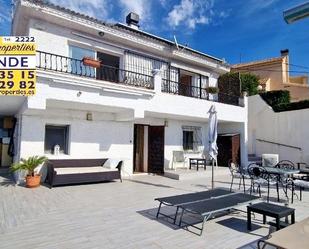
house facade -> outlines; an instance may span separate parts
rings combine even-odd
[[[290,76],[289,50],[282,50],[280,57],[273,58],[245,63],[237,64],[232,66],[231,70],[235,72],[249,72],[259,76],[260,78],[260,84],[263,90],[267,91],[280,90],[287,90],[290,92],[291,100],[294,101],[298,101],[302,100],[309,99],[309,93],[308,76],[304,75]],[[296,71],[303,71],[303,69],[299,69]]]
[[[127,24],[110,24],[42,1],[30,0],[20,0],[15,8],[12,30],[12,35],[27,35],[35,37],[37,45],[37,74],[36,95],[29,97],[1,97],[0,115],[7,118],[11,117],[16,123],[14,127],[12,160],[17,160],[33,155],[45,155],[50,158],[118,158],[124,161],[123,176],[139,172],[161,173],[172,167],[173,151],[184,151],[188,158],[207,153],[208,137],[207,139],[208,111],[212,105],[216,106],[218,118],[218,133],[240,133],[241,159],[242,164],[247,164],[247,97],[229,96],[237,100],[235,104],[218,102],[218,94],[209,94],[207,87],[216,87],[218,77],[230,70],[229,66],[219,59],[142,31],[138,26],[138,17],[132,14],[127,17]],[[92,57],[101,62],[98,67],[89,66],[85,60]],[[60,146],[60,153],[55,153],[55,145]]]

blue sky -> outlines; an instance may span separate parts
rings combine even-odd
[[[290,63],[304,67],[292,67],[291,70],[309,72],[309,18],[290,25],[286,24],[282,17],[282,11],[306,1],[304,0],[187,0],[51,0],[49,1],[110,22],[124,22],[126,14],[131,11],[137,12],[141,19],[141,29],[171,40],[176,36],[179,43],[186,44],[193,48],[217,57],[226,59],[230,64],[239,63],[241,57],[242,62],[279,56],[279,51],[286,48],[290,49]],[[0,0],[0,35],[8,35],[10,31],[10,0]]]

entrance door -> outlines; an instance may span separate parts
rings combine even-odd
[[[238,134],[219,134],[217,139],[218,151],[218,165],[223,166],[228,166],[229,159],[236,163],[240,164],[240,135]]]
[[[164,173],[164,126],[149,126],[149,130],[148,135],[149,133],[148,140],[148,172],[153,173]]]
[[[191,96],[191,88],[192,76],[188,75],[182,75],[181,73],[180,77],[179,94],[185,96]]]
[[[104,80],[112,82],[118,82],[119,80],[119,72],[120,58],[116,56],[110,55],[105,53],[97,52],[97,59],[99,59],[102,63],[103,67],[97,69],[97,73],[96,78],[102,80]]]
[[[134,127],[134,159],[133,157],[134,163],[134,172],[144,172],[144,125],[135,124]]]
[[[8,167],[10,166],[12,162],[12,158],[9,152],[10,144],[10,142],[13,142],[13,134],[14,130],[15,122],[13,117],[0,117],[0,167]]]

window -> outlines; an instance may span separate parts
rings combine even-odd
[[[193,150],[194,147],[193,142],[193,131],[189,131],[185,130],[183,132],[183,149],[186,150]]]
[[[71,45],[69,45],[69,57],[75,59],[82,60],[84,56],[85,57],[90,57],[95,58],[96,53],[95,52],[95,51],[88,49],[86,49],[79,47]]]
[[[186,151],[192,151],[197,152],[202,150],[202,140],[201,127],[189,126],[184,126],[182,127],[183,131],[183,149]]]
[[[87,75],[88,76],[95,77],[95,69],[91,67],[82,66],[84,65],[78,60],[82,60],[85,56],[86,57],[96,58],[96,52],[92,50],[86,49],[79,47],[71,45],[69,45],[69,57],[74,59],[76,59],[71,61],[70,69],[72,73],[77,74]]]
[[[97,53],[97,58],[102,61],[103,65],[104,66],[99,69],[97,69],[96,79],[104,80],[112,82],[118,82],[119,80],[119,73],[120,57],[114,56],[109,54],[98,52]]]
[[[68,154],[68,133],[69,127],[67,126],[60,126],[46,125],[45,130],[45,153],[48,153],[53,154],[54,152],[54,146],[59,144],[60,148],[60,153],[67,154]]]

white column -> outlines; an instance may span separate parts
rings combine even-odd
[[[243,96],[243,102],[245,110],[244,114],[245,116],[245,120],[242,124],[242,135],[243,139],[241,141],[241,161],[242,167],[247,167],[248,165],[248,97],[246,93],[244,93]]]
[[[162,78],[160,69],[155,69],[152,71],[153,75],[154,85],[154,89],[156,93],[160,93],[161,91]]]

